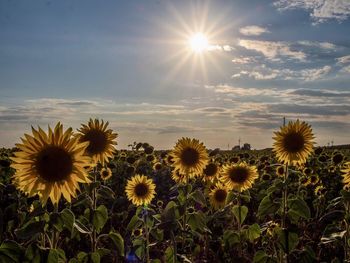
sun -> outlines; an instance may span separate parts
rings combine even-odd
[[[190,46],[193,51],[197,53],[201,53],[204,51],[208,50],[209,46],[208,39],[204,34],[199,32],[190,37],[189,42]]]

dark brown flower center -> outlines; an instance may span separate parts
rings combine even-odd
[[[279,175],[283,175],[284,173],[284,168],[285,167],[281,166],[277,168],[277,172]]]
[[[38,155],[35,163],[36,169],[40,177],[49,182],[55,182],[67,179],[73,170],[73,161],[70,155],[66,150],[56,146],[49,146],[41,151]]]
[[[145,197],[145,196],[148,192],[148,186],[144,183],[140,183],[135,186],[135,191],[134,189],[135,194],[139,197]]]
[[[211,177],[209,176],[214,176],[217,172],[218,169],[216,164],[214,163],[209,163],[204,170],[205,171],[203,171],[206,176]]]
[[[219,189],[215,191],[214,198],[216,201],[221,203],[225,201],[227,196],[227,191],[226,191],[223,189]]]
[[[89,141],[89,146],[88,146],[86,151],[91,155],[98,154],[102,152],[106,149],[108,142],[107,135],[103,131],[95,129],[91,129],[82,137],[82,141]]]
[[[181,156],[181,160],[184,164],[188,166],[192,166],[198,163],[199,159],[199,155],[198,151],[192,148],[187,148],[183,150]]]
[[[110,173],[106,170],[105,169],[102,173],[103,178],[104,177],[107,177],[109,174]]]
[[[283,138],[283,146],[286,152],[287,151],[289,153],[296,153],[300,151],[304,148],[305,141],[303,135],[299,133],[295,132],[292,132],[288,134]]]
[[[247,179],[249,175],[249,172],[247,168],[243,167],[235,167],[229,172],[229,176],[232,182],[238,183],[240,184],[244,183]]]

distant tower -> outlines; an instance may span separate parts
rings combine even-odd
[[[286,119],[287,118],[283,117],[283,126],[287,125],[286,124]]]
[[[241,144],[241,140],[240,137],[238,141],[239,145],[239,149],[241,147],[240,144]]]

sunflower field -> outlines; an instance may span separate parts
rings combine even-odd
[[[244,151],[226,151],[207,149],[204,143],[194,138],[180,138],[171,150],[156,150],[148,143],[133,143],[128,150],[118,150],[118,133],[109,129],[109,123],[97,119],[91,120],[76,131],[71,128],[65,129],[61,123],[48,131],[32,128],[32,134],[24,134],[14,149],[0,149],[0,263],[56,262],[82,263],[93,262],[151,262],[155,263],[198,262],[350,262],[350,147],[317,147],[311,126],[303,121],[291,121],[271,135],[274,141],[271,149]]]

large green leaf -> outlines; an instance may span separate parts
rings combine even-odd
[[[64,251],[61,249],[50,249],[47,260],[47,263],[65,263],[66,261],[66,259]]]
[[[4,241],[0,246],[0,262],[9,263],[15,262],[13,263],[19,262],[20,257],[22,252],[22,249],[20,245],[14,241],[6,240],[8,241]]]
[[[16,235],[19,239],[27,239],[34,238],[37,234],[45,232],[44,231],[45,221],[33,221],[33,220],[28,222],[19,229],[18,229],[15,231]]]
[[[124,256],[124,240],[120,234],[116,232],[111,232],[110,231],[109,236],[112,240],[114,245],[115,245],[115,248],[120,256]]]
[[[252,242],[256,239],[260,237],[261,233],[261,230],[259,225],[255,223],[256,224],[250,225],[246,230],[245,228],[245,233],[248,240]]]
[[[71,232],[73,231],[75,220],[75,216],[73,212],[70,209],[66,208],[61,211],[60,215],[63,221],[66,228]]]
[[[300,217],[307,219],[309,219],[311,215],[310,210],[307,204],[303,199],[299,198],[288,199],[288,207],[289,205],[288,216],[289,216],[294,220],[292,221],[297,221],[299,218]]]
[[[107,208],[103,205],[101,205],[94,211],[93,216],[93,224],[95,228],[98,233],[101,231],[108,219],[108,213]]]
[[[232,208],[232,211],[237,220],[241,222],[242,225],[248,213],[248,207],[244,206],[240,206],[236,205]]]
[[[273,201],[269,194],[268,196],[265,196],[260,203],[258,209],[258,215],[259,217],[263,217],[270,214],[274,214],[279,208],[279,205],[273,202]]]
[[[277,233],[278,235],[278,243],[285,253],[289,254],[298,244],[299,240],[298,236],[296,233],[290,232],[286,229],[279,229]]]

